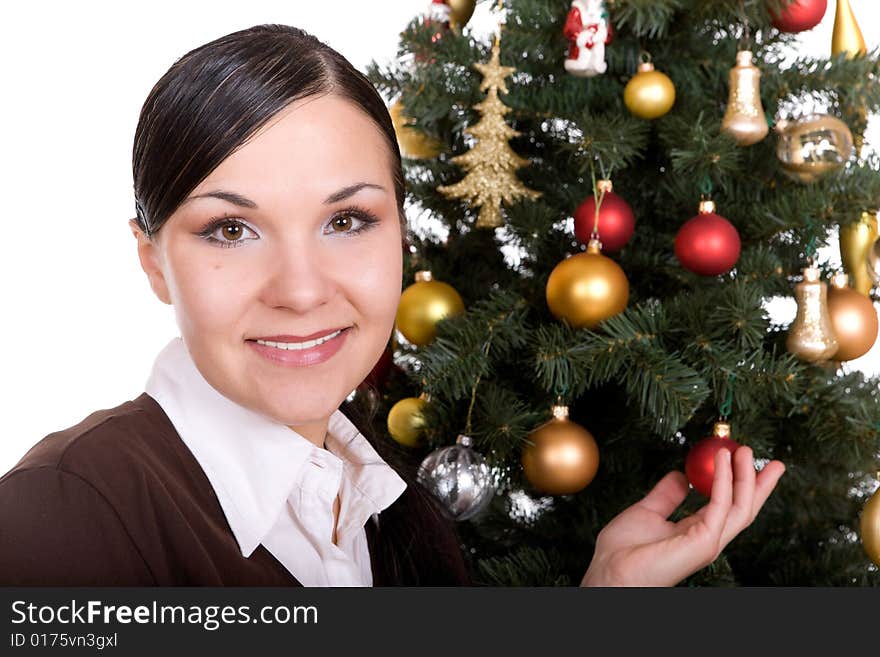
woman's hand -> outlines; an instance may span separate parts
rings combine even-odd
[[[712,563],[734,537],[751,524],[786,469],[779,460],[770,461],[756,476],[752,449],[741,445],[733,454],[732,465],[728,449],[719,449],[715,456],[714,478],[709,503],[693,514],[676,523],[666,519],[684,500],[688,492],[688,481],[682,472],[672,470],[643,499],[620,513],[605,526],[598,535],[593,559],[580,586],[673,586],[695,572]]]

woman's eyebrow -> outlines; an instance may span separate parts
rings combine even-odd
[[[202,198],[215,198],[226,201],[235,205],[252,209],[258,209],[257,203],[252,200],[237,193],[223,190],[217,190],[189,197],[183,202],[185,203],[191,200]],[[360,182],[345,187],[331,194],[324,200],[324,204],[332,204],[346,199],[354,195],[363,189],[368,188],[376,189],[382,191],[387,191],[383,186],[372,183]]]

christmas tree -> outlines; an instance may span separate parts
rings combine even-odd
[[[464,3],[453,3],[453,24],[417,15],[401,34],[398,62],[372,64],[367,74],[429,143],[442,145],[428,157],[405,158],[410,218],[404,287],[422,270],[458,291],[466,311],[434,315],[436,334],[414,341],[399,324],[391,373],[382,383],[377,430],[400,399],[422,397],[410,410],[420,440],[404,448],[416,465],[465,434],[488,467],[493,495],[456,523],[476,582],[488,585],[577,585],[591,559],[597,534],[610,519],[638,500],[670,470],[684,470],[695,487],[671,520],[684,517],[707,503],[700,490],[700,446],[715,428],[753,449],[757,465],[778,457],[788,470],[756,519],[711,565],[682,582],[682,586],[879,585],[877,474],[880,468],[880,384],[841,362],[876,339],[876,315],[869,296],[873,278],[866,258],[847,264],[854,288],[831,288],[829,267],[816,255],[842,237],[875,240],[880,161],[862,142],[869,114],[880,109],[878,53],[865,53],[852,15],[835,28],[835,52],[827,59],[784,60],[796,38],[823,2],[776,0],[617,0],[613,2],[505,0],[496,39],[476,38],[455,14]],[[798,318],[779,323],[768,310],[773,299],[798,299]],[[546,435],[553,406],[568,407],[568,427],[559,435]],[[550,440],[561,441],[575,465],[554,461]],[[843,325],[841,303],[861,320],[853,336]],[[430,292],[414,303],[431,304]]]

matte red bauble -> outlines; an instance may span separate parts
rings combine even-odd
[[[612,184],[610,180],[598,180],[597,189],[603,196],[599,207],[598,232],[603,252],[612,252],[620,249],[630,240],[635,228],[635,218],[632,209],[624,199],[614,193]],[[574,214],[574,228],[577,239],[584,244],[589,243],[596,219],[596,202],[594,194],[590,196],[579,205]]]
[[[701,201],[699,214],[686,222],[680,229],[675,239],[675,254],[683,267],[691,272],[705,276],[713,276],[725,273],[735,265],[740,255],[741,245],[739,234],[734,226],[725,218],[715,213],[715,204],[711,201]]]
[[[811,29],[817,25],[823,18],[827,8],[827,0],[795,0],[778,14],[771,13],[771,21],[774,27],[783,32],[795,33]]]
[[[716,422],[712,436],[701,440],[692,446],[686,458],[685,471],[687,478],[697,491],[706,497],[710,497],[714,475],[714,460],[718,449],[728,449],[732,455],[740,445],[730,437],[730,425],[725,422]]]

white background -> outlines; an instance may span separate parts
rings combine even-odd
[[[0,61],[4,61],[0,161],[4,238],[0,268],[3,291],[0,343],[3,347],[0,393],[3,428],[0,438],[0,473],[5,472],[37,441],[50,432],[70,426],[95,410],[114,406],[141,393],[155,355],[177,332],[172,309],[155,299],[139,266],[127,221],[133,216],[131,147],[140,107],[152,86],[178,57],[196,46],[233,31],[265,22],[289,23],[306,29],[344,54],[362,71],[370,60],[387,61],[395,56],[400,30],[429,4],[427,0],[305,2],[297,0],[102,2],[3,2],[0,19],[5,29],[0,44]],[[869,48],[877,47],[880,6],[870,0],[851,0]],[[825,55],[830,49],[833,1],[822,24],[802,38],[804,54]],[[478,33],[489,34],[494,25],[488,4],[481,3],[471,24]],[[867,370],[880,370],[880,356],[876,352],[859,364]]]

